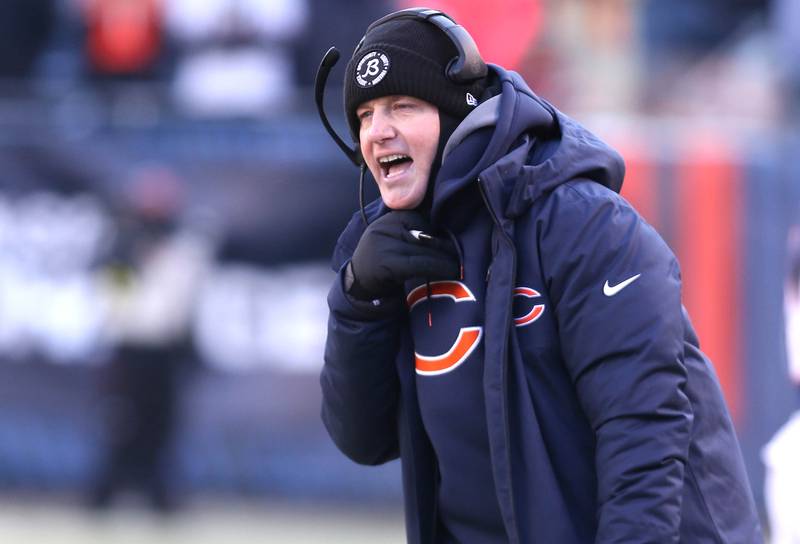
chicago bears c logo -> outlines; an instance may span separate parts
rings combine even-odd
[[[449,349],[444,354],[432,356],[425,355],[415,352],[415,366],[417,374],[429,376],[444,374],[453,370],[464,362],[480,343],[483,333],[483,327],[479,326],[461,327],[456,339]],[[407,297],[407,303],[410,312],[419,303],[429,298],[449,298],[455,303],[476,301],[475,297],[468,287],[463,283],[458,281],[436,281],[426,285],[421,285],[411,291]],[[535,304],[520,316],[513,318],[515,327],[523,327],[529,325],[539,319],[545,311],[545,304]],[[531,299],[541,297],[540,292],[528,287],[518,287],[514,289],[513,296]]]
[[[442,374],[452,371],[464,362],[479,344],[482,337],[483,327],[475,326],[461,328],[456,339],[448,351],[443,354],[434,356],[421,355],[415,351],[415,366],[417,374],[430,376]],[[422,285],[412,290],[407,297],[407,303],[410,311],[420,302],[429,298],[451,298],[455,303],[466,302],[472,302],[476,300],[473,294],[465,284],[457,281],[436,281],[426,285]]]
[[[519,317],[514,317],[514,323],[516,327],[521,327],[529,325],[541,317],[545,309],[545,304],[537,304],[532,307],[530,311]],[[536,298],[541,296],[541,294],[535,290],[527,287],[518,287],[514,289],[514,297],[520,296],[528,298]]]

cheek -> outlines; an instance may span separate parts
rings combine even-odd
[[[436,155],[439,143],[439,128],[438,125],[433,128],[420,134],[417,143],[417,147],[420,152],[420,157],[424,157],[424,160],[429,170]]]
[[[435,159],[438,146],[438,139],[425,138],[425,140],[420,142],[418,145],[419,152],[418,153],[419,161],[420,165],[424,171],[429,173],[431,171],[434,159]]]
[[[380,170],[377,163],[369,152],[369,146],[360,143],[359,148],[363,159],[367,167],[373,175],[373,177],[377,176]]]

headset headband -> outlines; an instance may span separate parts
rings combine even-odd
[[[459,55],[451,61],[446,68],[446,75],[451,81],[461,84],[485,77],[488,73],[488,69],[480,54],[475,42],[466,30],[443,12],[436,10],[424,8],[410,8],[391,13],[372,23],[354,50],[353,56],[355,56],[361,48],[368,34],[375,28],[393,20],[407,18],[422,20],[432,24],[441,30],[453,44]]]

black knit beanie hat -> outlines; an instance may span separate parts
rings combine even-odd
[[[458,50],[443,31],[431,23],[416,18],[398,18],[377,26],[369,32],[347,65],[344,83],[344,96],[346,116],[354,141],[358,141],[359,125],[356,110],[359,105],[375,98],[392,95],[404,95],[416,97],[434,105],[441,111],[458,119],[463,119],[476,106],[486,86],[485,78],[462,84],[451,81],[445,73],[451,60],[458,56]]]

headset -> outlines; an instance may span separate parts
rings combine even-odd
[[[488,72],[488,67],[481,57],[475,42],[468,32],[444,12],[426,8],[408,8],[391,13],[370,24],[354,51],[352,57],[356,56],[370,32],[379,26],[398,19],[413,19],[425,21],[439,28],[452,42],[459,54],[448,63],[445,69],[445,76],[455,83],[462,84],[485,77]],[[336,47],[330,47],[322,59],[315,78],[315,100],[321,122],[334,141],[353,164],[360,168],[359,189],[359,201],[362,218],[366,225],[367,221],[364,210],[364,198],[363,183],[366,167],[358,145],[351,147],[338,135],[331,125],[324,111],[324,92],[329,73],[341,57]]]

